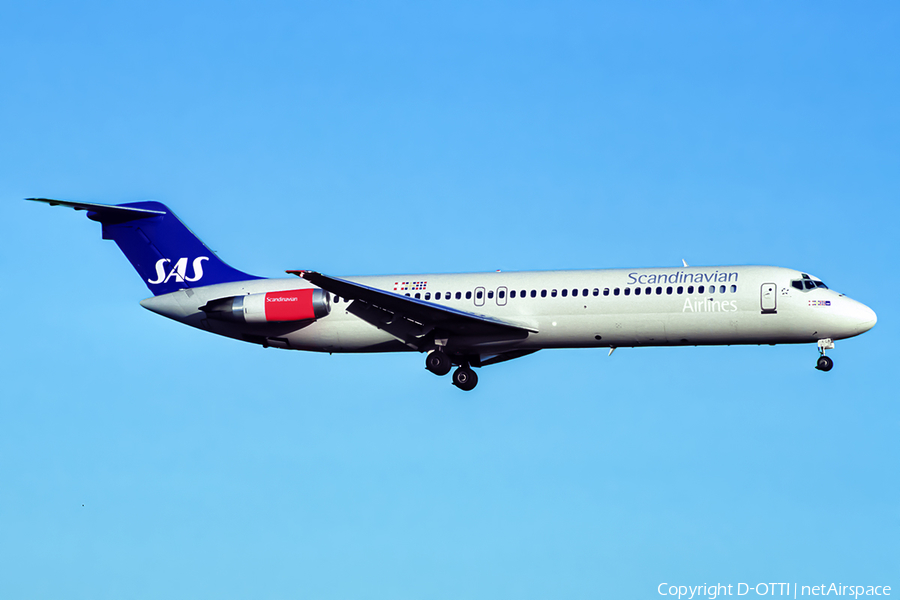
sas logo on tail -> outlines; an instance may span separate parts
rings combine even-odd
[[[194,275],[193,277],[187,277],[188,258],[184,257],[179,259],[166,273],[166,264],[173,262],[169,259],[163,258],[157,261],[155,266],[156,274],[156,280],[146,280],[151,284],[164,284],[169,282],[173,277],[176,282],[194,282],[199,280],[203,277],[202,261],[210,259],[206,256],[201,256],[194,259],[192,264]]]

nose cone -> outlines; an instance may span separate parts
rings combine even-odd
[[[859,335],[871,329],[876,323],[877,317],[874,311],[867,306],[846,296],[841,296],[830,301],[830,311],[825,321],[821,323],[822,327],[818,332],[834,339],[843,339]],[[811,300],[811,306],[821,307],[821,304],[813,304]]]
[[[875,312],[871,308],[859,302],[854,315],[857,321],[857,334],[863,333],[871,329],[877,323],[877,317]]]

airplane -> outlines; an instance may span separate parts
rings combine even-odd
[[[830,371],[834,361],[824,353],[834,347],[834,341],[865,333],[877,323],[874,310],[827,287],[821,279],[794,269],[766,266],[717,266],[656,268],[364,276],[338,278],[310,270],[288,270],[289,278],[265,278],[246,274],[226,264],[191,232],[167,206],[154,200],[113,205],[37,198],[26,199],[86,211],[88,218],[102,224],[102,238],[115,241],[154,296],[140,302],[148,310],[202,330],[266,347],[333,353],[413,352],[424,353],[426,370],[443,377],[453,370],[452,384],[470,392],[479,381],[474,369],[554,348],[609,348],[609,355],[618,347],[817,343],[819,354],[816,369]]]

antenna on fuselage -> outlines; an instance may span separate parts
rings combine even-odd
[[[683,265],[686,269],[689,266],[683,258],[682,261]]]

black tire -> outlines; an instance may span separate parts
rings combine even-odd
[[[470,367],[463,366],[456,370],[453,375],[453,384],[460,389],[464,391],[471,391],[477,384],[478,379],[476,374]]]
[[[833,367],[833,361],[828,357],[823,355],[818,359],[816,367],[819,370],[825,372],[830,371]]]
[[[450,358],[444,353],[440,351],[432,351],[426,355],[426,369],[439,376],[443,376],[450,372],[452,365]]]

